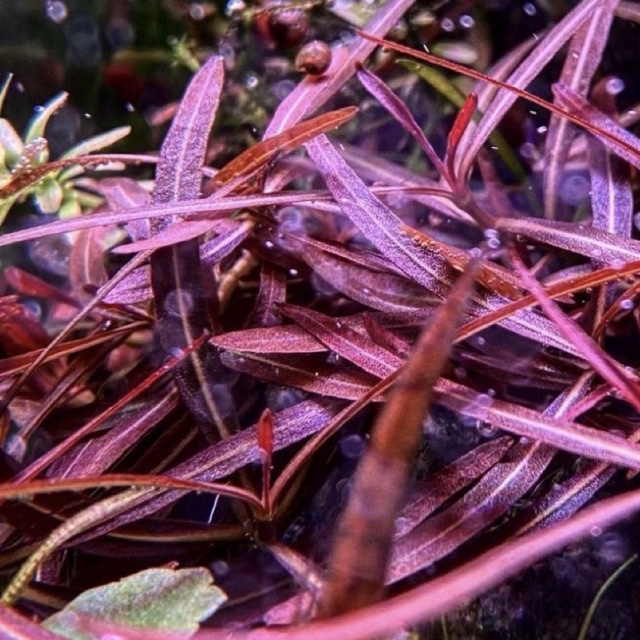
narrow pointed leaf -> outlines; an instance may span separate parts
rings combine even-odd
[[[328,617],[365,606],[381,598],[387,564],[391,547],[395,518],[405,494],[412,463],[420,437],[422,421],[431,403],[435,382],[448,360],[457,325],[460,321],[473,286],[478,264],[477,260],[470,263],[417,341],[372,429],[370,445],[358,466],[348,503],[338,525],[338,532],[330,556],[327,583],[320,605],[320,616]]]
[[[360,66],[357,73],[360,82],[401,125],[418,143],[440,175],[450,177],[442,161],[438,156],[408,108],[381,79],[371,72]]]
[[[329,112],[295,125],[281,133],[256,144],[224,166],[205,187],[205,194],[210,194],[218,187],[226,184],[245,176],[253,175],[257,170],[271,162],[277,156],[292,151],[318,135],[331,130],[340,126],[353,117],[358,111],[357,107],[345,107],[345,108]]]
[[[640,139],[619,125],[615,120],[592,105],[570,88],[560,84],[555,84],[552,88],[554,95],[559,106],[574,113],[590,124],[590,132],[594,135],[609,149],[635,167],[640,169]]]
[[[607,41],[615,7],[619,0],[608,0],[596,8],[589,19],[580,27],[571,39],[561,75],[560,82],[576,91],[579,95],[586,97],[592,79],[599,65]],[[575,134],[575,126],[565,119],[552,114],[545,142],[544,188],[543,192],[545,218],[556,219],[558,191],[571,144]]]
[[[579,224],[529,218],[501,218],[495,221],[497,229],[506,231],[571,252],[586,256],[602,263],[616,266],[621,263],[640,260],[640,241],[623,238],[603,230]]]
[[[280,305],[279,312],[290,318],[323,343],[331,350],[340,356],[379,378],[383,378],[391,374],[404,363],[402,359],[385,349],[367,339],[352,329],[342,320],[329,317],[309,309],[290,305]]]
[[[395,524],[394,538],[402,538],[429,516],[447,500],[463,489],[498,463],[505,453],[513,444],[512,438],[505,436],[480,445],[424,480],[416,484],[411,490],[405,505],[400,512]]]

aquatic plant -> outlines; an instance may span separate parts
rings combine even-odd
[[[236,67],[222,55],[204,56],[176,106],[158,155],[82,155],[51,162],[43,154],[31,171],[7,173],[0,198],[40,192],[49,176],[69,190],[67,167],[118,161],[154,165],[153,185],[132,175],[92,176],[92,185],[107,204],[94,212],[0,235],[0,248],[73,231],[68,276],[61,285],[12,265],[4,270],[1,379],[5,481],[1,486],[5,564],[13,573],[2,600],[30,611],[59,607],[71,593],[168,562],[211,567],[230,600],[196,637],[370,638],[439,619],[551,553],[631,516],[640,506],[633,478],[640,467],[638,358],[630,347],[638,339],[637,297],[640,244],[634,237],[634,202],[640,143],[633,132],[638,108],[617,109],[621,81],[600,72],[614,19],[639,22],[640,14],[632,3],[585,0],[483,70],[457,62],[469,48],[440,47],[448,59],[384,37],[411,8],[410,0],[389,0],[332,47],[329,66],[302,78],[278,103],[260,140],[228,158],[230,112],[252,102],[233,76]],[[267,48],[285,47],[280,29],[306,29],[303,39],[315,39],[308,12],[332,12],[318,3],[277,4],[254,12],[234,5],[227,27],[230,40],[246,29]],[[155,638],[156,631],[80,615],[83,633]],[[421,20],[428,37],[446,44],[446,19],[471,30],[474,18],[444,11]],[[48,639],[52,634],[3,607],[0,628]],[[547,64],[563,61],[549,101],[530,88],[548,82]],[[39,299],[47,312],[35,316],[28,300]],[[264,584],[247,564],[267,566]],[[109,559],[104,574],[94,571],[97,557]],[[295,74],[294,51],[285,67]],[[50,585],[55,601],[37,585]]]

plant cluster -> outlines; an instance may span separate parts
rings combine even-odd
[[[58,220],[0,235],[0,247],[70,233],[68,278],[54,283],[15,265],[4,269],[0,371],[4,481],[1,485],[3,562],[8,571],[0,630],[38,640],[69,632],[70,637],[146,637],[375,638],[436,621],[566,545],[601,532],[640,509],[635,476],[640,469],[638,311],[640,244],[633,229],[640,141],[634,132],[640,107],[619,108],[620,80],[601,73],[614,21],[640,22],[637,4],[607,0],[584,0],[482,70],[481,56],[466,67],[468,45],[439,47],[443,57],[399,43],[398,22],[411,10],[412,0],[387,0],[329,49],[318,47],[323,59],[279,100],[260,140],[228,159],[215,123],[227,100],[244,103],[229,78],[233,66],[225,55],[200,55],[180,41],[181,56],[195,71],[180,101],[168,110],[171,122],[157,155],[86,155],[120,139],[121,129],[96,137],[51,162],[45,149],[46,122],[65,98],[55,97],[34,120],[22,141],[6,120],[0,120],[0,211],[32,194],[42,212],[59,212]],[[329,10],[318,3],[265,3],[256,11],[232,2],[233,29],[254,28],[272,47],[302,45],[312,12]],[[65,220],[68,207],[80,213],[78,173],[112,160],[152,166],[154,182],[92,172],[91,187],[102,205]],[[189,620],[164,625],[154,618],[166,593],[180,590],[199,602]],[[471,13],[421,14],[423,31],[436,41],[452,17],[472,29]],[[530,91],[551,62],[562,64],[549,101]],[[198,631],[198,624],[224,600],[200,569],[175,571],[175,564],[210,568],[230,600]],[[45,628],[16,613],[51,614],[88,587],[97,585]],[[414,93],[444,107],[430,131]],[[169,563],[165,568],[106,588],[104,583]],[[141,582],[159,598],[135,600]],[[260,562],[270,576],[264,583],[253,574]],[[27,302],[34,298],[47,310],[38,316]],[[425,637],[440,637],[440,630],[424,627]],[[503,124],[520,122],[516,136]]]

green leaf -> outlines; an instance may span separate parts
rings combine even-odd
[[[68,150],[60,157],[63,159],[70,158],[88,154],[100,150],[113,144],[121,140],[129,134],[131,130],[131,126],[122,126],[92,137],[79,143]]]
[[[64,92],[55,96],[51,99],[42,107],[35,111],[36,113],[27,126],[24,136],[24,142],[27,144],[38,138],[44,137],[44,132],[51,116],[63,106],[67,100],[68,94]]]
[[[72,640],[95,640],[101,633],[94,635],[90,630],[89,618],[99,620],[103,629],[105,623],[120,627],[134,627],[147,631],[167,632],[183,634],[188,638],[198,630],[200,622],[213,614],[226,599],[224,592],[212,584],[213,578],[206,568],[173,569],[157,568],[143,571],[116,582],[89,590],[81,594],[63,609],[43,622],[44,628]]]

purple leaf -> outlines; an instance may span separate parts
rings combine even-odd
[[[620,263],[640,260],[640,241],[623,238],[602,230],[593,228],[587,225],[529,218],[501,218],[496,221],[496,228],[540,242],[582,255],[603,263],[616,266]]]
[[[600,63],[608,37],[615,7],[619,0],[607,0],[594,10],[590,18],[579,28],[571,39],[561,75],[560,82],[574,90],[583,97],[587,95],[591,81]],[[575,134],[575,125],[556,114],[552,114],[545,143],[544,159],[544,213],[546,218],[555,220],[559,185],[563,175],[571,144]]]
[[[556,448],[595,459],[635,469],[640,468],[640,447],[631,444],[619,436],[560,419],[549,418],[536,411],[485,396],[479,396],[476,391],[441,378],[436,387],[438,403],[467,416],[487,422],[495,427],[524,437],[542,441]]]
[[[502,515],[535,484],[553,456],[553,448],[522,442],[513,447],[508,456],[509,460],[497,464],[484,475],[480,483],[465,494],[460,500],[440,514],[431,518],[397,541],[394,547],[387,575],[387,583],[393,583],[416,572],[443,557],[484,529]]]
[[[250,463],[259,462],[262,454],[258,446],[257,426],[254,425],[206,448],[191,458],[165,473],[168,477],[213,482],[227,476]],[[336,403],[325,400],[307,400],[274,415],[275,427],[273,446],[274,451],[278,451],[298,442],[323,429],[329,422],[338,409]],[[167,491],[158,496],[157,492],[144,490],[140,491],[133,490],[129,492],[131,510],[82,536],[79,541],[95,538],[123,525],[140,519],[156,512],[175,501],[184,495],[182,491]]]
[[[482,444],[424,480],[416,484],[411,490],[405,505],[396,519],[394,538],[401,538],[407,534],[456,493],[460,491],[477,479],[498,463],[505,453],[513,444],[512,438],[505,436],[495,440]]]
[[[583,0],[547,33],[528,57],[518,65],[516,69],[505,81],[509,85],[522,89],[528,86],[539,74],[542,68],[554,57],[567,41],[601,4],[601,0]],[[461,144],[456,159],[457,175],[463,176],[468,174],[475,158],[483,145],[502,119],[518,98],[517,93],[502,89],[497,92],[496,96],[487,107],[484,116],[476,128],[469,127],[470,137],[469,144]]]
[[[426,137],[422,129],[415,120],[405,103],[401,101],[383,81],[370,71],[360,67],[357,72],[358,78],[368,92],[376,98],[380,103],[401,125],[418,143],[441,176],[451,178],[441,160]]]
[[[254,353],[288,353],[297,354],[326,352],[328,348],[302,328],[295,325],[262,327],[229,332],[212,337],[210,342],[220,348],[233,351],[246,351]]]
[[[339,318],[332,318],[306,308],[289,305],[280,305],[279,312],[290,318],[323,343],[332,351],[369,373],[381,379],[391,374],[403,364],[403,360],[394,354],[367,339],[355,331]]]
[[[609,149],[635,167],[640,169],[640,140],[618,124],[615,120],[592,105],[570,88],[560,84],[555,84],[552,88],[554,95],[559,106],[580,117],[590,125],[589,130],[597,138]]]
[[[276,384],[294,387],[323,396],[353,400],[366,393],[375,382],[374,378],[358,372],[350,372],[332,365],[307,363],[301,358],[295,358],[291,356],[267,355],[256,355],[244,352],[237,354],[231,351],[223,352],[221,357],[224,364],[233,370],[249,374],[263,380]]]

